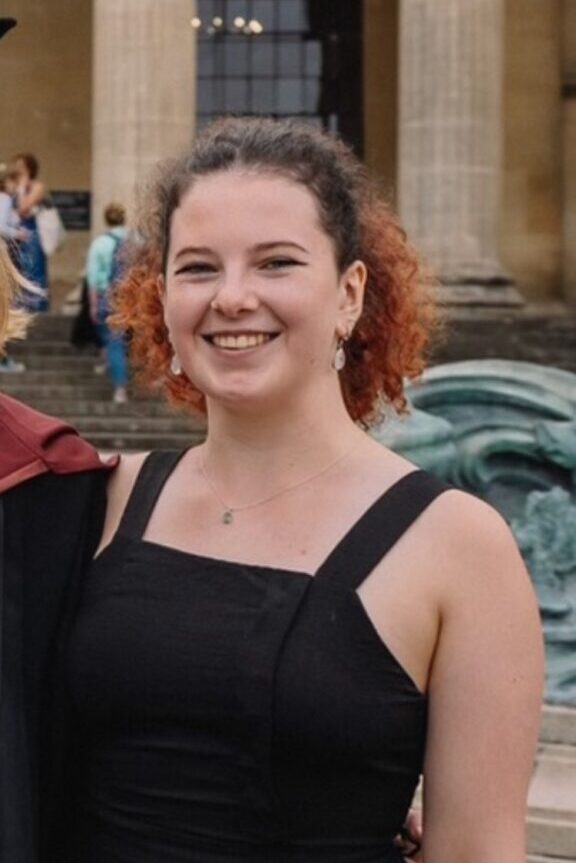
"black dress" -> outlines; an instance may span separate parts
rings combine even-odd
[[[419,470],[402,479],[367,511],[314,575],[226,561],[183,552],[141,539],[159,492],[181,454],[152,453],[142,469],[114,540],[93,564],[70,643],[68,669],[71,692],[81,723],[80,775],[74,863],[346,863],[393,863],[402,859],[392,842],[405,818],[422,766],[426,727],[426,699],[380,639],[355,591],[379,560],[445,486]]]

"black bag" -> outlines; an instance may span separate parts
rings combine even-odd
[[[83,277],[80,304],[79,310],[74,320],[70,336],[70,342],[78,349],[80,349],[92,346],[98,348],[102,347],[102,341],[99,335],[98,330],[91,317],[90,310],[90,300],[87,279]]]

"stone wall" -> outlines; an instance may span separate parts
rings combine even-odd
[[[398,101],[398,34],[399,0],[387,0],[386,4],[378,0],[364,0],[364,112],[365,160],[370,170],[381,182],[384,190],[391,198],[395,198],[397,173]]]
[[[506,0],[504,98],[504,152],[501,227],[501,249],[503,265],[527,299],[549,300],[561,297],[562,271],[562,152],[561,129],[561,56],[562,0],[547,0],[543,2],[527,2],[523,0]]]
[[[563,152],[564,198],[563,226],[564,230],[563,255],[563,292],[566,299],[576,307],[576,4],[575,0],[564,0],[563,5],[564,16],[563,27],[563,77],[564,81],[563,122]]]

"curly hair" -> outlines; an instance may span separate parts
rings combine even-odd
[[[170,373],[171,350],[156,278],[165,271],[172,214],[198,177],[239,168],[289,179],[305,186],[316,199],[323,229],[332,240],[340,274],[356,259],[364,261],[368,273],[363,311],[346,346],[347,362],[340,375],[343,397],[350,416],[366,428],[378,420],[386,402],[400,412],[405,412],[404,379],[420,376],[436,315],[429,291],[431,280],[390,207],[378,194],[360,161],[342,141],[303,123],[262,118],[221,118],[201,133],[189,153],[161,164],[141,203],[138,233],[142,241],[115,298],[114,326],[130,333],[132,361],[142,382],[155,390],[164,389],[173,404],[205,412],[205,398],[185,376]]]

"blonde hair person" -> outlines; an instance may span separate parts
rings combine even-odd
[[[36,287],[20,274],[12,262],[4,242],[0,240],[0,363],[4,363],[8,369],[8,362],[14,369],[17,365],[19,371],[24,369],[23,364],[17,364],[7,358],[5,344],[12,339],[24,338],[30,316],[24,311],[16,307],[16,299],[21,290],[25,290],[34,293],[40,293]]]

